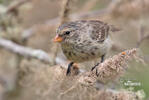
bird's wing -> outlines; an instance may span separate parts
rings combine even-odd
[[[102,42],[108,37],[109,29],[110,28],[108,24],[107,26],[107,24],[100,21],[92,20],[87,23],[89,23],[89,27],[92,27],[90,28],[89,29],[91,34],[90,35],[90,36],[92,39],[97,41],[98,42]]]

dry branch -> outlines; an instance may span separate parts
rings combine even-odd
[[[52,62],[52,60],[47,53],[41,50],[38,50],[37,48],[37,50],[29,48],[30,47],[25,47],[12,42],[12,41],[0,38],[0,47],[2,47],[7,50],[20,55],[27,58],[33,58],[38,59],[46,63],[51,64]]]
[[[62,10],[60,16],[61,22],[60,20],[60,25],[68,21],[69,21],[70,7],[70,2],[71,4],[72,0],[63,0]]]
[[[95,83],[98,80],[103,83],[107,83],[109,81],[115,80],[121,76],[127,67],[127,62],[136,55],[136,49],[130,49],[132,50],[127,50],[123,52],[118,54],[118,55],[113,56],[113,57],[106,60],[98,66],[93,71],[84,73],[79,79],[79,82],[83,84],[87,84],[91,85]]]
[[[37,95],[39,96],[35,96],[38,100],[40,96],[41,97],[43,97],[39,99],[43,100],[51,98],[54,100],[88,100],[88,98],[91,100],[142,100],[144,99],[140,98],[142,95],[143,98],[143,89],[136,92],[130,91],[123,89],[117,89],[119,90],[112,89],[106,88],[108,89],[100,89],[96,90],[95,88],[91,86],[87,87],[81,84],[77,83],[78,76],[66,76],[65,74],[66,70],[58,65],[57,66],[49,67],[39,67],[37,70],[36,65],[36,64],[31,66],[35,68],[33,68],[29,69],[32,71],[24,70],[26,73],[25,79],[24,77],[22,81],[21,79],[21,86],[25,88],[25,92],[23,93],[27,93],[27,95],[32,97],[32,95]],[[27,69],[25,68],[30,67],[30,63],[25,62],[23,62],[27,64],[22,64],[22,67],[20,68]],[[36,92],[39,91],[41,92]],[[142,91],[142,93],[140,92]],[[140,93],[138,93],[139,91]],[[141,94],[141,96],[139,95]],[[34,99],[36,100],[36,98]],[[31,93],[33,94],[30,94]]]
[[[15,10],[19,8],[17,7],[19,7],[25,3],[29,1],[32,1],[30,0],[20,0],[18,1],[12,2],[12,4],[7,8],[6,13],[17,11]]]

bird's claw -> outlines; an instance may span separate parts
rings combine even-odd
[[[74,63],[72,62],[70,63],[69,64],[67,69],[66,76],[68,76],[71,72],[71,67],[72,67]]]
[[[96,75],[98,78],[99,74],[97,68],[96,71]]]
[[[91,71],[92,71],[101,63],[97,63],[94,67],[92,67]]]

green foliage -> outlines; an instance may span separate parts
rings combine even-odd
[[[121,81],[120,85],[126,89],[130,89],[129,90],[131,89],[133,91],[143,90],[145,94],[145,97],[148,98],[149,96],[149,85],[148,87],[149,82],[148,78],[149,74],[148,75],[149,69],[148,65],[145,65],[145,66],[140,63],[139,63],[134,62],[130,64],[130,68],[126,74],[121,80]]]

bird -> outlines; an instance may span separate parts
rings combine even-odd
[[[99,20],[76,20],[78,21],[73,21],[67,22],[59,26],[56,31],[56,35],[54,39],[54,42],[56,42],[60,43],[62,50],[64,54],[69,61],[71,61],[68,65],[66,75],[69,75],[71,72],[71,67],[72,67],[74,63],[79,63],[87,61],[95,60],[96,59],[101,58],[101,59],[100,63],[97,63],[91,70],[95,69],[97,65],[98,65],[104,61],[105,57],[105,56],[110,49],[112,45],[112,41],[109,35],[109,34],[113,29],[114,31],[114,27],[110,27],[113,25],[108,25],[108,24],[103,22]]]

